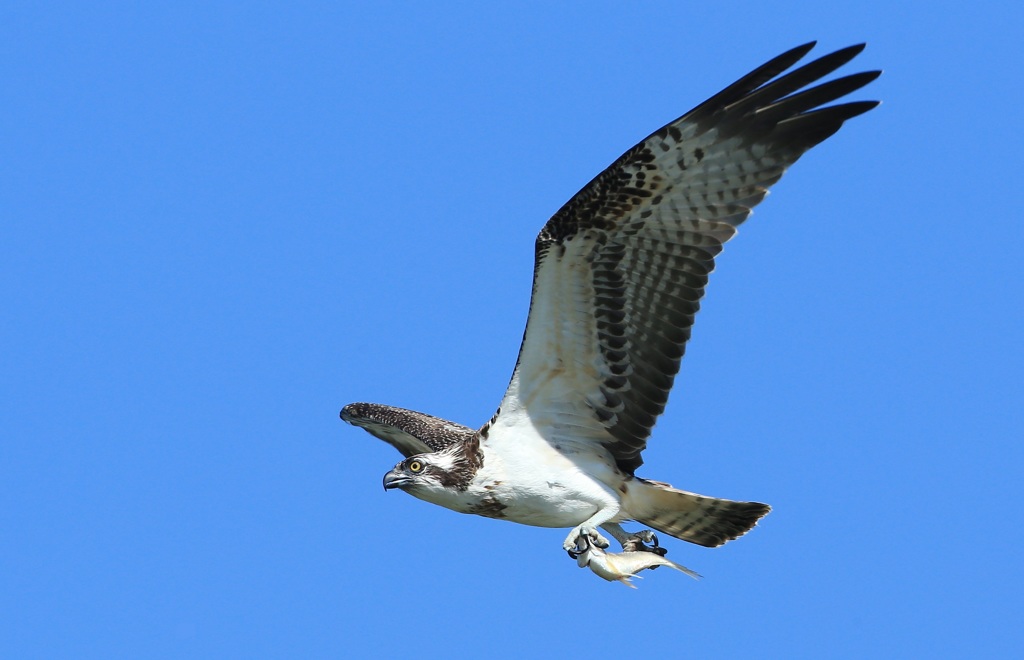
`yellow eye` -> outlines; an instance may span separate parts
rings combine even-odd
[[[408,470],[413,473],[421,472],[424,466],[423,463],[418,460],[413,460],[408,465]]]

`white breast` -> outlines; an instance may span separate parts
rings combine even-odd
[[[620,499],[616,487],[623,479],[610,456],[599,446],[573,437],[557,437],[546,439],[525,414],[503,410],[481,444],[484,462],[467,494],[471,499],[488,498],[502,507],[500,517],[524,524],[547,527],[571,527],[582,523],[601,509],[611,507],[618,508]]]

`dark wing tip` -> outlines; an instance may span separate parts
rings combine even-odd
[[[817,87],[807,88],[849,62],[866,48],[866,43],[854,44],[827,54],[797,68],[791,70],[817,43],[813,41],[788,50],[755,69],[696,107],[680,119],[686,119],[710,126],[787,102],[795,97],[818,98],[818,104],[837,98],[866,84],[878,76],[882,72],[864,72]],[[831,99],[820,98],[831,91],[836,92]],[[808,106],[797,111],[802,112],[814,106]]]
[[[849,61],[866,49],[867,44],[865,41],[839,49],[826,57],[834,57],[843,59],[844,63]]]
[[[881,70],[860,72],[823,82],[822,79],[847,63],[864,50],[867,44],[861,43],[832,52],[768,81],[724,106],[707,108],[696,120],[731,135],[741,134],[751,142],[762,141],[779,149],[790,149],[793,162],[804,152],[838,131],[846,120],[864,113],[877,106],[878,101],[855,101],[828,105],[867,85],[881,75]]]
[[[790,49],[777,56],[770,61],[782,60],[794,62],[798,61],[810,52],[817,44],[818,40],[811,40]],[[786,68],[793,65],[791,62]]]
[[[711,113],[721,107],[727,106],[745,97],[754,90],[786,71],[800,60],[811,50],[815,47],[817,41],[812,41],[791,49],[775,57],[753,70],[694,108],[685,115],[696,119],[702,117],[706,113]]]
[[[867,112],[872,109],[882,104],[881,101],[875,100],[867,100],[865,101],[857,101],[844,104],[841,106],[846,108],[846,118],[851,118]]]
[[[370,404],[362,403],[351,403],[343,407],[340,412],[339,415],[342,420],[353,425],[358,420],[367,418],[368,414],[367,408]]]

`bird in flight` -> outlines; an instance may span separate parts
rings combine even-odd
[[[788,71],[814,47],[814,41],[777,56],[631,148],[584,187],[550,218],[536,238],[532,298],[524,337],[508,389],[491,419],[478,430],[412,410],[371,403],[348,404],[340,417],[392,445],[406,457],[384,476],[384,486],[453,510],[535,526],[571,529],[562,547],[583,564],[593,557],[592,570],[606,579],[626,580],[640,570],[670,563],[652,530],[705,547],[716,547],[749,531],[771,508],[766,504],[715,498],[681,490],[636,475],[652,428],[664,409],[716,256],[788,167],[804,153],[839,130],[845,121],[876,107],[878,101],[854,101],[828,105],[874,80],[881,72],[869,71],[818,82],[862,52],[864,44],[844,48]],[[601,529],[623,546],[622,560],[602,550],[610,545]],[[632,520],[648,528],[630,534],[620,524]]]

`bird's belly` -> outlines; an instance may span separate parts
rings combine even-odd
[[[590,518],[602,507],[584,492],[574,491],[559,482],[549,482],[533,487],[521,485],[513,488],[504,488],[500,485],[487,490],[486,500],[495,504],[489,511],[473,511],[476,513],[528,525],[543,527],[573,527]]]
[[[477,502],[485,502],[488,506],[470,512],[529,525],[545,527],[571,527],[581,524],[603,509],[610,507],[618,508],[619,497],[607,484],[614,479],[613,469],[599,457],[583,454],[568,455],[539,439],[530,444],[530,438],[520,438],[516,449],[486,454],[484,463],[469,490]]]

